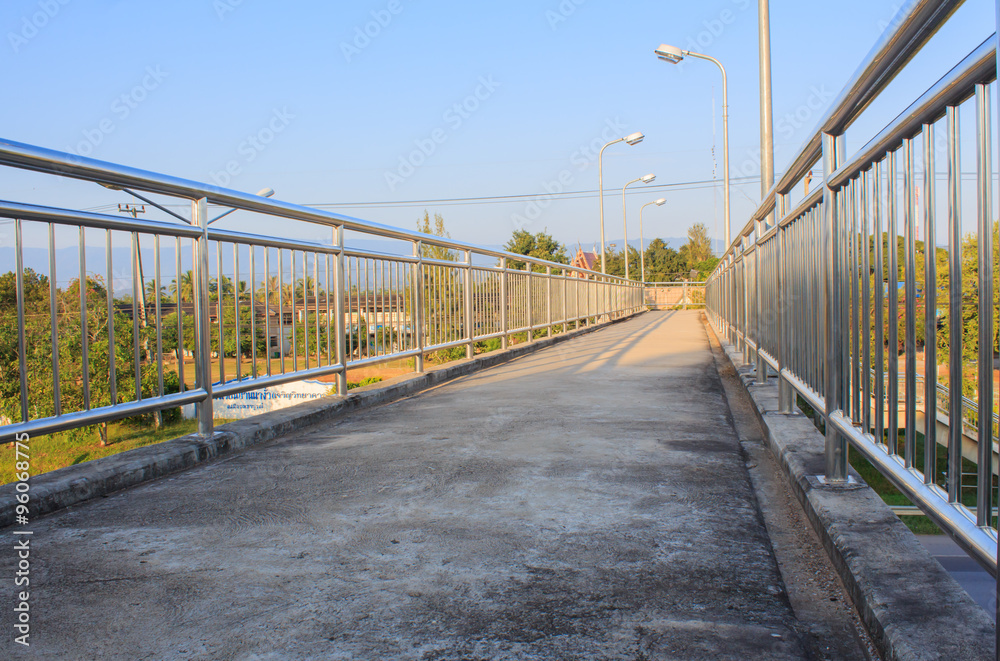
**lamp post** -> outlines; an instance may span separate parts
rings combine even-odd
[[[624,248],[625,272],[625,279],[629,280],[629,262],[627,249],[628,247],[627,232],[626,209],[626,200],[625,196],[627,187],[633,183],[641,182],[648,184],[655,180],[655,174],[648,174],[626,183],[622,190],[623,214]]]
[[[606,143],[601,149],[599,153],[599,186],[600,208],[600,228],[601,250],[601,267],[602,273],[606,273],[605,246],[604,219],[603,189],[602,161],[604,149],[611,145],[622,142],[632,145],[638,144],[644,139],[644,135],[640,132],[636,132],[626,136]]]
[[[646,283],[644,265],[644,240],[643,233],[642,212],[646,207],[652,205],[661,206],[666,202],[665,198],[660,198],[654,201],[644,204],[640,209],[640,246],[641,268],[641,274],[642,282]]]
[[[712,62],[717,65],[722,74],[723,86],[723,153],[724,199],[724,250],[728,249],[730,242],[730,188],[729,155],[728,114],[728,89],[726,72],[721,62],[710,56],[664,44],[655,50],[656,55],[662,60],[676,64],[687,56]]]

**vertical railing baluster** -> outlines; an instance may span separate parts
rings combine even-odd
[[[86,237],[85,228],[81,225],[79,229],[79,291],[80,303],[82,387],[84,410],[91,410],[90,385],[88,307],[87,297],[89,288],[86,271]]]
[[[994,343],[994,261],[993,246],[994,242],[992,202],[992,117],[990,93],[987,84],[976,84],[975,93],[977,129],[976,135],[977,157],[978,274],[979,318],[978,349],[978,449],[977,525],[988,528],[993,526],[993,465]]]
[[[256,246],[252,244],[248,245],[250,265],[249,291],[250,295],[251,351],[251,359],[252,363],[251,372],[252,378],[258,378],[256,319],[256,279],[255,258]]]
[[[240,306],[240,280],[239,257],[239,244],[234,242],[233,247],[234,270],[233,287],[234,309],[235,354],[236,366],[236,381],[242,381],[242,362],[241,339]]]
[[[222,251],[222,241],[216,241],[216,261],[217,263],[216,280],[218,339],[219,381],[220,385],[225,384],[226,380],[225,372],[224,339],[225,326],[223,316],[223,305],[224,281]]]
[[[295,283],[296,250],[290,250],[290,268],[289,275],[291,320],[291,334],[292,340],[291,344],[292,352],[292,371],[293,373],[299,370],[298,357],[297,328],[296,310],[297,295]]]
[[[862,256],[862,278],[861,282],[862,312],[862,355],[861,374],[863,411],[861,423],[864,431],[871,433],[872,427],[871,359],[871,328],[872,324],[871,311],[871,258],[868,195],[872,171],[871,169],[862,173],[860,180],[861,184],[860,195],[860,214],[859,218]]]
[[[29,420],[27,364],[26,355],[26,337],[24,286],[22,220],[14,219],[15,231],[15,271],[17,310],[18,355],[20,386],[20,400],[22,423]]]
[[[54,224],[48,223],[49,287],[51,350],[51,355],[54,415],[59,416],[62,412],[60,381],[59,351],[58,296],[54,228]],[[24,333],[24,327],[20,328],[19,333]],[[138,356],[138,345],[136,345],[136,353]],[[138,382],[138,372],[136,377]]]
[[[936,260],[937,256],[936,239],[936,198],[935,133],[933,124],[927,123],[923,125],[924,208],[924,414],[924,483],[930,485],[937,484],[937,386],[938,380],[937,357],[937,281]]]
[[[106,285],[108,342],[109,362],[108,360],[109,374],[110,405],[117,405],[117,380],[116,357],[115,328],[113,259],[112,246],[112,235],[111,230],[106,230]]]
[[[187,388],[185,380],[184,357],[183,307],[182,263],[181,253],[182,249],[181,240],[179,236],[175,240],[175,298],[177,322],[177,344],[176,353],[180,386],[180,392],[185,392]],[[194,271],[192,268],[192,290],[194,285],[193,280]]]
[[[876,371],[874,378],[874,403],[875,411],[874,436],[878,443],[885,443],[889,447],[885,426],[885,413],[887,393],[885,387],[886,363],[885,338],[886,315],[885,308],[886,281],[885,272],[885,257],[884,253],[886,234],[883,229],[882,196],[882,184],[888,163],[885,159],[876,164],[872,187],[874,237],[873,237],[876,286],[875,291],[875,320],[874,327],[875,335],[874,344],[876,351],[875,359]]]
[[[896,152],[889,152],[887,159],[887,176],[888,264],[888,370],[887,396],[888,400],[887,433],[887,443],[891,454],[898,455],[898,440],[899,422],[898,417],[899,397],[898,350],[899,341],[898,334],[898,268],[897,181]]]
[[[950,503],[961,503],[963,423],[963,325],[962,304],[963,300],[962,271],[961,196],[961,174],[959,119],[959,110],[957,106],[949,106],[946,111],[946,119],[948,139],[948,199],[949,273],[949,426],[948,453],[948,489]]]
[[[905,139],[903,143],[904,181],[904,242],[905,246],[904,267],[905,359],[904,391],[905,395],[904,444],[904,465],[909,469],[915,468],[916,441],[916,267],[915,233],[916,229],[915,172],[912,139]]]
[[[285,346],[284,295],[283,249],[279,248],[278,251],[278,328],[277,332],[281,371],[282,376],[286,373]]]
[[[269,378],[272,374],[271,360],[273,356],[271,346],[271,326],[270,321],[271,317],[270,304],[271,279],[270,262],[270,248],[265,246],[264,253],[265,264],[264,267],[264,298],[265,308],[264,312],[266,343],[265,341],[266,351],[265,363],[266,367],[266,374]],[[279,338],[280,344],[280,332],[276,331],[274,336]]]

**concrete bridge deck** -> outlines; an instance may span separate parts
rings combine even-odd
[[[770,659],[837,658],[818,654],[807,632],[816,627],[793,610],[757,500],[700,312],[649,313],[390,404],[346,416],[334,422],[36,521],[33,536],[32,658],[418,659]],[[13,555],[2,554],[0,571],[13,576]],[[3,626],[10,630],[11,613],[2,613]],[[15,658],[9,646],[0,657]]]

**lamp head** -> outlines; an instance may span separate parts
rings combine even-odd
[[[660,198],[656,200],[655,199],[654,204],[658,206],[662,206],[666,202],[665,198]]]
[[[655,174],[648,174],[641,177],[640,181],[645,184],[651,183],[656,178]]]
[[[634,145],[640,142],[644,139],[644,134],[640,132],[636,132],[629,135],[624,138],[625,142],[630,145]]]
[[[685,52],[676,47],[665,44],[662,44],[654,51],[659,59],[676,64],[683,60]]]

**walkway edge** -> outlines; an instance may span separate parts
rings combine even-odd
[[[456,361],[423,373],[394,378],[383,385],[361,388],[343,396],[326,397],[217,427],[211,439],[193,434],[30,477],[30,515],[32,519],[55,512],[192,467],[236,451],[242,450],[344,415],[404,398],[444,383],[601,329],[634,317],[639,311],[604,324],[587,327],[461,361]],[[14,525],[18,501],[14,483],[0,486],[0,529]]]
[[[859,484],[850,488],[826,488],[814,478],[824,473],[824,438],[806,416],[778,414],[778,384],[772,377],[765,386],[752,383],[753,366],[743,364],[742,354],[720,340],[711,324],[703,317],[714,347],[721,348],[740,376],[770,447],[845,586],[865,626],[884,660],[910,661],[995,660],[995,627],[990,617],[938,563],[874,491],[852,470]]]

